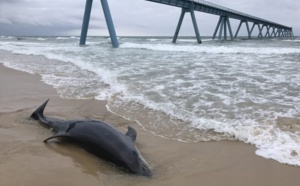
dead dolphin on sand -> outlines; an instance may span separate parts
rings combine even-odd
[[[32,119],[38,120],[42,123],[54,129],[57,133],[51,137],[44,140],[46,142],[51,139],[56,138],[66,138],[70,139],[87,151],[97,156],[105,159],[136,174],[150,177],[152,174],[150,167],[134,144],[137,134],[134,128],[128,126],[128,130],[125,135],[109,124],[103,122],[98,120],[62,120],[51,118],[45,117],[43,113],[46,106],[49,100],[49,99],[33,112],[31,116]]]

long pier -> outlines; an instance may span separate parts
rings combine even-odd
[[[252,38],[252,34],[255,27],[257,26],[259,33],[257,37],[259,38],[268,37],[293,37],[293,32],[292,28],[287,26],[270,21],[247,14],[225,7],[207,1],[201,0],[145,0],[148,1],[178,7],[182,9],[178,24],[173,38],[173,43],[175,43],[177,39],[181,26],[185,13],[190,12],[197,40],[198,43],[201,43],[201,39],[194,12],[197,11],[216,15],[220,16],[220,17],[215,30],[213,34],[213,39],[215,39],[219,31],[219,37],[217,38],[226,40],[228,39],[227,35],[227,31],[229,31],[230,40],[232,40],[238,36],[241,27],[244,23],[247,29],[248,39]],[[234,19],[240,20],[240,23],[235,34],[233,34],[229,18]],[[249,27],[249,22],[252,22],[252,28]],[[265,27],[265,34],[262,33]]]
[[[227,35],[227,31],[229,32],[230,40],[237,38],[240,29],[244,22],[247,29],[248,38],[251,39],[254,28],[257,26],[259,33],[257,37],[259,38],[268,37],[293,37],[293,31],[291,27],[286,26],[257,17],[234,10],[203,0],[145,0],[148,1],[178,7],[182,9],[178,24],[172,42],[176,43],[177,38],[182,24],[185,13],[190,12],[195,32],[197,41],[200,45],[201,39],[195,15],[195,11],[203,12],[220,16],[220,17],[213,35],[213,39],[215,39],[219,31],[219,37],[217,38],[226,40],[228,39]],[[107,0],[100,0],[111,40],[113,47],[117,48],[119,45],[113,22],[109,7]],[[86,3],[81,33],[80,41],[79,45],[85,45],[88,29],[93,0],[86,0]],[[229,18],[234,19],[240,20],[240,23],[235,34],[233,34]],[[250,30],[249,22],[252,22],[252,27]],[[265,27],[265,34],[262,33]]]

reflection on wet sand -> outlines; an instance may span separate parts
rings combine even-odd
[[[102,174],[108,175],[117,174],[127,174],[127,172],[122,170],[122,169],[111,163],[102,159],[98,158],[82,149],[77,145],[68,140],[69,141],[63,140],[55,140],[57,141],[45,143],[45,146],[49,149],[64,156],[71,158],[73,161],[75,166],[79,168],[84,174],[88,174],[93,176],[98,179],[100,178]]]

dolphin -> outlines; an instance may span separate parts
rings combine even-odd
[[[87,151],[97,156],[107,160],[135,174],[150,177],[153,175],[152,171],[149,165],[145,160],[135,145],[135,141],[137,136],[137,133],[135,129],[129,126],[128,125],[128,130],[125,135],[109,124],[98,120],[90,120],[86,119],[82,120],[63,120],[52,118],[45,117],[43,113],[46,106],[49,100],[49,99],[35,110],[30,117],[35,120],[38,120],[45,125],[55,130],[57,133],[43,141],[46,142],[55,138],[66,138],[70,139]]]

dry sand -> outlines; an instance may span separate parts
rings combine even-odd
[[[158,137],[141,129],[135,122],[129,121],[114,115],[107,111],[105,106],[106,102],[93,100],[69,100],[61,99],[52,87],[41,82],[39,76],[25,73],[10,69],[0,65],[0,186],[64,186],[68,185],[77,186],[87,185],[91,186],[112,185],[166,185],[191,186],[195,185],[212,186],[300,186],[300,168],[281,164],[273,160],[268,160],[255,155],[255,147],[244,143],[235,141],[183,143]],[[152,167],[154,172],[154,177],[150,179],[136,176],[125,172],[113,165],[91,155],[74,145],[53,141],[47,144],[41,142],[52,134],[52,131],[42,126],[38,122],[27,119],[35,108],[44,102],[47,98],[51,98],[44,115],[67,119],[96,118],[112,124],[120,130],[125,131],[128,124],[138,131],[137,144],[141,152]]]

